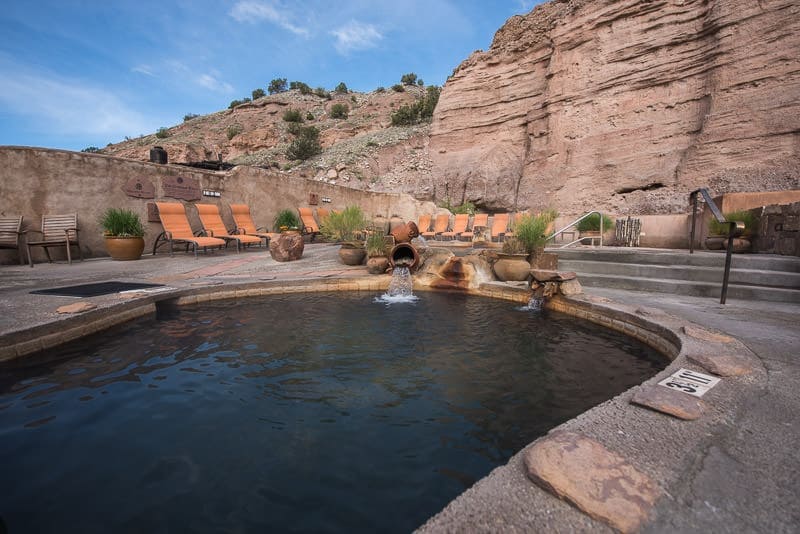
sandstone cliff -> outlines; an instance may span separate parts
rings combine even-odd
[[[800,4],[795,0],[593,0],[571,0],[546,3],[525,16],[513,17],[498,31],[489,51],[474,53],[457,68],[444,87],[432,124],[429,152],[433,162],[435,196],[471,200],[488,209],[557,207],[562,213],[579,213],[595,207],[621,214],[686,212],[688,192],[705,185],[716,194],[733,191],[800,189]]]

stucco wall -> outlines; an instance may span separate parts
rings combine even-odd
[[[101,230],[97,221],[104,210],[109,207],[132,209],[147,221],[147,202],[180,200],[164,196],[163,180],[177,177],[192,178],[199,182],[200,188],[219,191],[220,197],[204,197],[198,201],[184,203],[190,205],[197,202],[218,204],[224,221],[232,228],[233,224],[228,207],[231,203],[248,203],[257,224],[271,227],[277,211],[308,206],[309,192],[332,199],[325,207],[338,209],[351,205],[359,205],[369,218],[398,216],[415,220],[422,211],[431,212],[436,208],[430,203],[421,204],[408,195],[365,192],[309,180],[287,177],[278,172],[240,166],[228,172],[203,171],[177,165],[162,165],[94,154],[26,147],[0,147],[0,216],[23,216],[27,228],[39,230],[43,214],[78,213],[81,244],[85,257],[106,256]],[[131,178],[146,178],[155,185],[155,199],[142,199],[131,197],[122,188]],[[152,244],[162,230],[160,223],[147,223],[146,250],[152,250]],[[18,261],[15,251],[0,250],[0,263],[10,263]],[[195,209],[189,205],[187,211],[194,231],[201,228]],[[34,249],[34,261],[45,261],[42,249]],[[62,252],[52,249],[55,258],[63,257]]]

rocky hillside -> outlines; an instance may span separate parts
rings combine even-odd
[[[265,97],[229,110],[193,119],[169,130],[167,139],[148,136],[104,148],[105,153],[145,160],[152,145],[164,145],[172,162],[215,160],[270,167],[288,177],[301,176],[364,189],[407,192],[421,199],[459,203],[468,200],[487,210],[555,207],[567,215],[598,208],[621,214],[686,212],[688,192],[703,185],[716,194],[725,192],[800,189],[800,4],[795,0],[554,0],[523,16],[512,17],[497,33],[489,50],[472,53],[445,83],[431,126],[390,127],[390,113],[422,96],[423,89],[411,85],[406,92],[349,93],[330,100],[293,91]],[[319,127],[324,153],[300,164],[287,160],[284,152],[293,137],[281,116],[288,107],[314,116],[304,123]],[[348,119],[331,119],[331,107],[340,102],[350,107]]]
[[[227,110],[190,119],[161,133],[148,135],[105,147],[102,152],[110,155],[148,161],[150,148],[161,145],[167,150],[170,163],[192,163],[222,160],[228,164],[264,166],[288,177],[299,176],[366,190],[410,192],[420,197],[420,190],[429,188],[431,163],[427,155],[430,125],[426,123],[413,126],[391,126],[391,115],[402,106],[412,104],[425,94],[425,87],[409,85],[401,93],[390,89],[365,94],[354,92],[343,94],[332,93],[330,99],[312,94],[303,95],[296,89],[263,97]],[[290,130],[294,124],[283,119],[286,110],[296,110],[303,119],[299,126],[313,126],[319,129],[323,152],[306,161],[290,160],[286,157],[287,148],[296,137]],[[332,109],[337,104],[348,106],[347,118],[332,118]]]

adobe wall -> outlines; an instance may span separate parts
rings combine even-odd
[[[352,205],[359,205],[369,218],[398,216],[415,220],[422,211],[433,212],[433,205],[421,204],[408,195],[365,192],[295,177],[289,178],[279,172],[249,167],[238,167],[226,172],[198,170],[178,165],[162,165],[96,154],[27,147],[0,147],[0,216],[24,216],[25,227],[39,230],[42,214],[78,213],[81,246],[85,257],[106,256],[101,229],[97,221],[107,207],[132,209],[147,221],[147,204],[156,201],[180,201],[165,195],[164,184],[180,178],[198,183],[200,190],[219,191],[220,197],[203,197],[197,201],[185,202],[188,206],[197,202],[218,204],[224,221],[232,228],[233,224],[228,207],[231,203],[248,203],[257,224],[271,227],[278,210],[309,206],[309,193],[315,193],[321,198],[330,198],[331,202],[319,205],[337,209]],[[122,189],[132,178],[153,183],[156,198],[134,198]],[[162,230],[160,223],[147,222],[146,251],[152,250],[153,243]],[[0,263],[16,263],[18,258],[15,251],[0,250]],[[186,209],[194,231],[201,228],[195,209],[190,206]],[[45,261],[43,249],[33,249],[34,261]],[[61,252],[51,248],[55,258],[61,258]]]

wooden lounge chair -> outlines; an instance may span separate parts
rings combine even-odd
[[[417,223],[418,229],[421,235],[425,233],[430,231],[431,223],[432,218],[430,214],[422,214],[419,218]]]
[[[492,223],[491,232],[491,238],[499,240],[503,238],[508,231],[509,213],[499,213],[494,215]]]
[[[242,234],[233,235],[229,233],[220,215],[218,206],[214,204],[195,204],[204,232],[207,237],[213,237],[225,240],[226,242],[233,241],[236,243],[238,254],[243,245],[262,245],[262,240],[259,236]]]
[[[22,230],[23,216],[17,217],[4,217],[0,218],[0,249],[16,249],[19,257],[20,265],[24,265],[24,258],[23,254],[22,237],[26,234]]]
[[[236,226],[236,233],[239,234],[253,235],[265,240],[265,243],[269,244],[269,240],[275,238],[281,234],[277,233],[266,232],[264,227],[256,227],[249,208],[246,204],[231,204],[230,207],[232,217]]]
[[[310,241],[313,242],[315,237],[320,233],[320,228],[314,216],[311,208],[299,208],[299,213],[303,227],[302,233],[310,235]]]
[[[172,202],[156,202],[159,217],[164,230],[156,239],[153,248],[154,255],[158,247],[169,242],[171,256],[173,255],[175,243],[182,243],[186,245],[186,251],[191,244],[196,259],[198,250],[201,246],[205,251],[210,247],[224,248],[226,244],[225,240],[212,237],[194,236],[183,204]]]
[[[456,214],[455,217],[452,230],[443,232],[440,234],[443,239],[448,239],[453,240],[460,236],[461,233],[466,231],[469,221],[469,214],[465,213],[461,214]]]
[[[30,267],[33,267],[31,251],[31,247],[43,247],[47,256],[48,262],[53,262],[49,252],[49,248],[54,247],[64,247],[66,252],[68,263],[71,264],[71,256],[70,247],[75,246],[78,250],[80,260],[83,260],[80,246],[78,238],[78,229],[77,214],[69,214],[65,215],[43,215],[41,231],[31,230],[31,232],[39,233],[43,236],[41,240],[27,242],[27,250]]]
[[[446,231],[448,227],[449,223],[449,214],[438,214],[435,219],[433,230],[425,232],[421,234],[424,238],[436,238],[440,234]]]
[[[474,238],[476,231],[481,232],[488,227],[488,213],[479,213],[474,216],[471,230],[460,233],[459,239],[467,240],[471,240]]]

